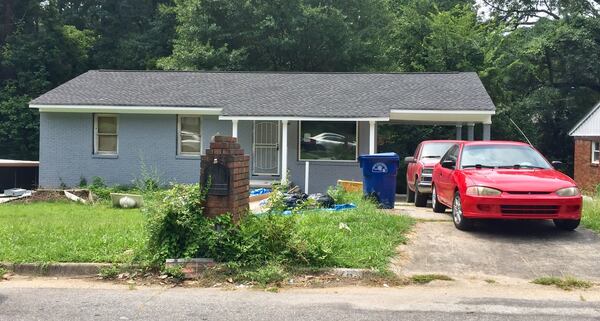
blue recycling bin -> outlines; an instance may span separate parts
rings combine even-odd
[[[365,195],[375,197],[380,204],[382,208],[394,208],[396,189],[396,181],[399,164],[399,154],[393,153],[385,153],[362,155],[358,158],[363,172],[363,191]]]

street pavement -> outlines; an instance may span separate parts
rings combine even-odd
[[[31,287],[9,282],[0,283],[0,321],[37,320],[259,320],[264,321],[301,320],[450,320],[600,320],[599,292],[568,292],[552,289],[537,289],[522,296],[527,299],[514,299],[490,296],[486,298],[485,290],[479,294],[472,291],[439,285],[419,287],[413,286],[398,288],[347,288],[300,290],[285,290],[279,293],[271,293],[259,290],[234,290],[187,288],[144,288],[128,289],[124,286],[100,288],[85,285],[72,287]],[[497,293],[506,292],[500,288]]]

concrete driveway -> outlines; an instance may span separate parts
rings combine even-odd
[[[600,236],[593,231],[580,227],[575,232],[568,232],[555,229],[552,221],[506,221],[494,220],[478,222],[473,231],[464,232],[454,228],[449,211],[445,214],[434,214],[430,208],[417,208],[409,204],[398,202],[394,213],[416,217],[418,222],[410,237],[409,243],[398,248],[400,257],[393,262],[393,270],[401,274],[441,273],[457,276],[502,276],[529,279],[533,279],[542,276],[572,276],[589,280],[600,280]]]

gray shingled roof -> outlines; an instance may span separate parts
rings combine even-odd
[[[472,72],[458,73],[287,73],[265,72],[178,72],[156,71],[89,71],[35,99],[30,103],[36,105],[99,105],[189,107],[223,107],[222,114],[228,116],[261,116],[364,117],[388,117],[391,109],[416,110],[447,110],[494,111],[495,107],[476,73]]]

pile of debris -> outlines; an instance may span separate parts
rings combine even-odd
[[[36,191],[20,189],[10,189],[4,191],[4,194],[0,194],[0,203],[28,203],[50,201],[62,201],[69,200],[86,204],[93,201],[92,193],[88,190],[84,189],[72,189],[68,190],[50,189],[41,189]]]

